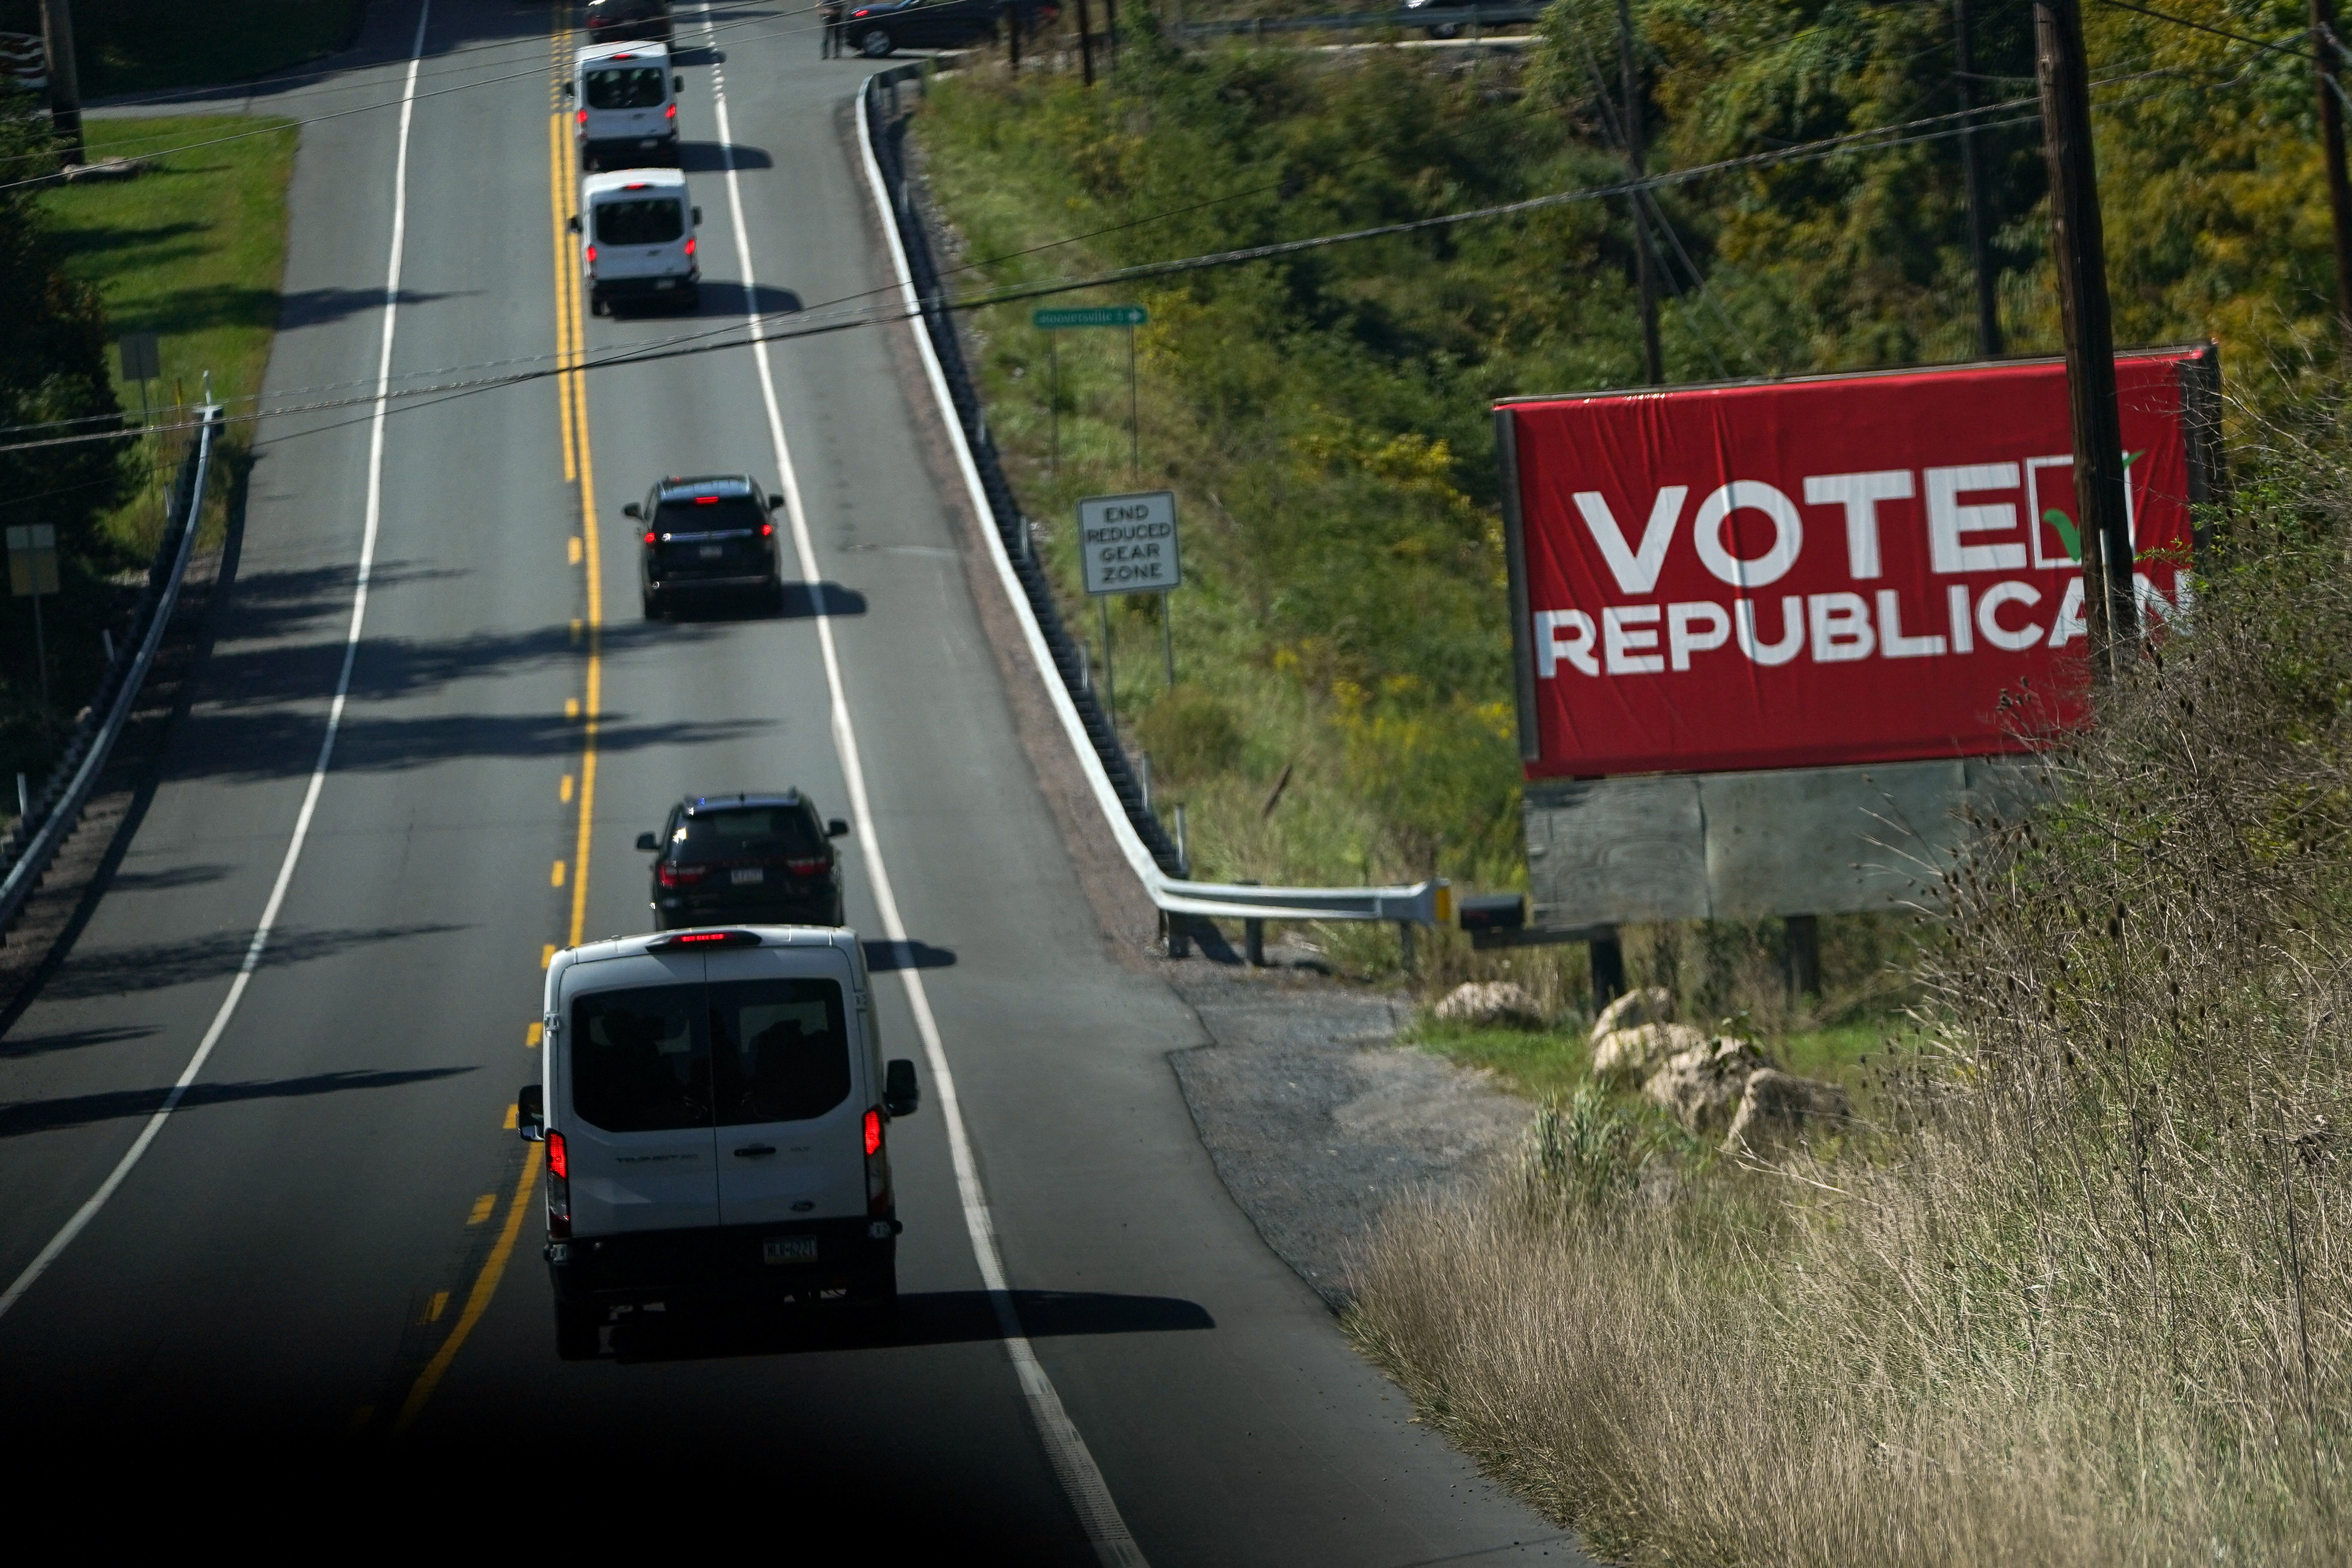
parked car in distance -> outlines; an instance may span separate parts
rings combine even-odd
[[[782,608],[782,588],[772,513],[782,504],[782,496],[766,496],[750,477],[739,475],[666,478],[652,489],[645,501],[627,504],[623,513],[642,526],[640,564],[642,612],[646,619],[656,619],[674,609],[681,595],[757,595],[772,611]]]
[[[584,29],[592,44],[642,38],[667,42],[674,37],[669,0],[590,0],[584,17]]]
[[[896,1306],[896,1215],[887,1125],[919,1109],[914,1062],[883,1059],[867,966],[856,933],[843,930],[721,929],[607,940],[558,952],[549,964],[543,995],[541,1078],[519,1090],[514,1123],[522,1138],[545,1144],[546,1238],[559,1357],[576,1361],[599,1355],[603,1325],[652,1309],[667,1313],[707,1301],[817,1307],[831,1301],[887,1318]]]
[[[574,128],[582,171],[679,165],[677,93],[683,88],[683,75],[673,71],[668,48],[658,43],[614,43],[590,46],[579,51],[572,81],[565,85],[564,93],[574,104]]]
[[[984,42],[993,37],[1004,10],[1003,0],[884,0],[880,3],[850,6],[840,26],[851,47],[867,58],[883,58],[900,47],[951,47]],[[1017,0],[1024,33],[1059,18],[1059,6],[1054,0]]]
[[[846,821],[821,818],[813,804],[797,788],[779,793],[689,796],[672,807],[660,832],[639,835],[636,847],[656,857],[651,871],[650,903],[656,931],[727,924],[839,926],[845,917],[840,862],[831,841],[850,832]]]

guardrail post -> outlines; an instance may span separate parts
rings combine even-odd
[[[1250,966],[1255,968],[1265,967],[1264,942],[1265,921],[1255,918],[1245,918],[1244,921],[1245,960]],[[1235,881],[1237,886],[1262,886],[1258,879],[1242,879]]]
[[[1398,924],[1400,932],[1401,951],[1401,966],[1404,973],[1409,976],[1413,973],[1415,965],[1415,941],[1412,922],[1401,921]]]

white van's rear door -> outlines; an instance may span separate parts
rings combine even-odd
[[[574,1237],[710,1226],[719,1222],[709,1022],[703,1005],[703,955],[662,952],[583,965],[566,989],[567,1013],[560,1034],[558,1122],[565,1137]]]
[[[875,1097],[858,1030],[857,999],[846,957],[832,947],[742,949],[709,953],[709,1020],[718,1104],[717,1154],[720,1215],[727,1226],[860,1216],[867,1212],[863,1117]]]

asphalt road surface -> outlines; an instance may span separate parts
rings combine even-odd
[[[332,1474],[346,1486],[440,1471],[482,1483],[369,1493],[407,1521],[509,1499],[534,1521],[644,1518],[799,1545],[859,1533],[881,1560],[1401,1564],[1574,1554],[1559,1534],[1484,1484],[1347,1345],[1318,1300],[1270,1254],[1216,1182],[1164,1057],[1202,1037],[1167,986],[1108,956],[1013,730],[965,584],[961,535],[926,459],[904,325],[779,343],[766,362],[741,349],[439,400],[292,416],[267,422],[209,657],[121,868],[68,961],[0,1046],[0,1383],[19,1503],[47,1467],[136,1484]],[[908,942],[876,952],[877,969],[919,965],[1024,1342],[1009,1342],[982,1279],[933,1073],[921,1113],[894,1126],[905,1311],[887,1342],[814,1320],[682,1320],[617,1336],[605,1360],[556,1360],[531,1150],[506,1129],[516,1086],[538,1074],[530,1026],[551,945],[646,927],[646,868],[632,844],[682,792],[802,786],[826,815],[852,816],[851,757],[866,793],[848,858],[850,921],[878,940],[885,874]],[[704,214],[700,317],[583,321],[567,283],[568,140],[555,91],[564,11],[544,4],[393,0],[334,79],[257,104],[283,114],[384,104],[304,129],[272,390],[426,385],[446,368],[658,340],[881,289],[892,282],[847,114],[866,62],[821,60],[808,16],[784,3],[719,10],[681,9],[687,167]],[[664,473],[751,471],[773,489],[788,458],[810,558],[785,613],[643,622],[625,503]],[[904,974],[879,982],[887,1054],[924,1057]]]

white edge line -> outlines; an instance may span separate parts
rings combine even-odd
[[[419,67],[431,1],[423,0],[404,86],[399,126],[392,235],[385,288],[377,393],[371,443],[367,502],[350,629],[322,742],[280,868],[241,965],[197,1047],[160,1107],[104,1181],[0,1296],[0,1317],[11,1310],[112,1198],[175,1111],[233,1017],[267,945],[303,848],[330,765],[347,697],[364,616],[373,559],[379,526],[386,405],[404,247],[409,137]]]
[[[1157,907],[1173,912],[1234,919],[1252,918],[1306,921],[1368,918],[1363,914],[1322,908],[1243,906],[1269,889],[1235,885],[1195,883],[1167,878],[1136,832],[1065,686],[1027,595],[1010,558],[930,338],[898,228],[893,206],[871,143],[863,89],[856,113],[860,151],[913,335],[990,557],[1021,626],[1031,658],[1104,817],[1127,860]],[[1370,918],[1428,920],[1433,883],[1409,887],[1302,889],[1281,891],[1408,906],[1391,911],[1381,907]],[[1223,894],[1227,900],[1190,895],[1194,889]]]
[[[953,1077],[919,971],[901,970],[949,1137],[962,1210],[973,1253],[998,1321],[1000,1335],[1046,1449],[1049,1461],[1100,1561],[1116,1568],[1148,1568],[1148,1563],[1123,1521],[1082,1436],[1067,1415],[1013,1309],[994,1231],[992,1211],[978,1174]],[[864,778],[861,755],[850,713],[817,563],[774,389],[767,344],[753,343],[760,385],[804,583],[818,598],[816,621],[845,781],[886,936],[895,943],[908,940],[881,850]],[[715,98],[736,245],[747,294],[755,285],[721,66],[712,65]],[[869,174],[875,166],[864,135],[863,103],[857,110]]]

